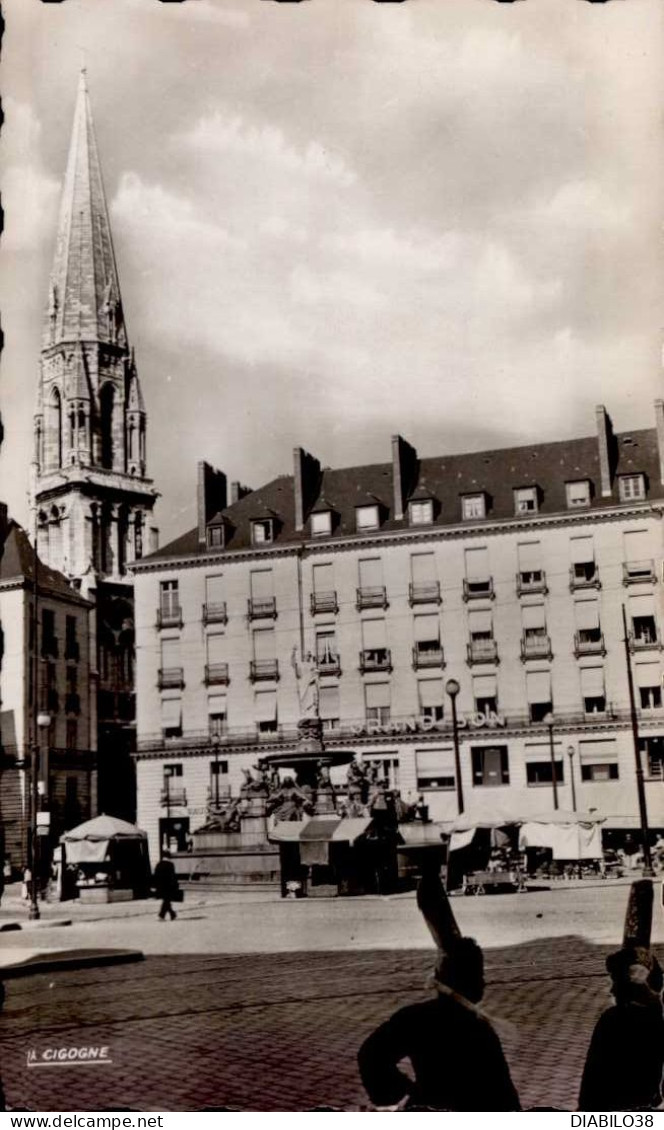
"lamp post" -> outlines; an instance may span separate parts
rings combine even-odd
[[[458,814],[461,815],[464,811],[464,805],[459,744],[458,720],[456,704],[456,700],[460,690],[460,684],[456,679],[452,678],[447,681],[445,688],[451,702],[455,766],[456,790],[457,794]]]
[[[40,913],[38,901],[39,885],[39,847],[38,814],[40,787],[40,781],[41,747],[40,734],[48,729],[51,723],[51,715],[45,712],[37,712],[36,717],[35,736],[32,744],[31,757],[31,826],[30,830],[31,858],[31,870],[29,920],[36,920],[40,918]]]
[[[213,794],[214,798],[215,810],[218,811],[220,799],[219,792],[219,747],[220,741],[219,734],[215,732],[213,735],[214,759],[213,774],[214,772],[214,787]]]
[[[635,761],[635,770],[640,821],[643,849],[643,875],[649,877],[654,876],[650,846],[650,839],[645,791],[642,766],[639,745],[639,734],[630,651],[626,612],[624,603],[622,609],[624,636],[624,644],[630,706],[630,714]]]
[[[549,711],[544,719],[549,731],[549,745],[552,779],[553,801],[554,810],[558,810],[558,796],[554,742],[554,721],[553,714]]]
[[[573,761],[575,754],[575,749],[573,745],[569,745],[567,749],[568,759],[569,757],[571,790],[572,806],[573,812],[576,812],[577,807],[576,802],[575,782]]]

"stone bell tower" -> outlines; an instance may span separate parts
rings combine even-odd
[[[146,414],[133,353],[129,345],[85,73],[81,72],[43,326],[39,385],[34,423],[32,499],[39,556],[48,565],[64,573],[95,606],[92,627],[96,637],[98,692],[99,801],[101,810],[131,817],[132,803],[125,804],[133,712],[133,584],[126,567],[147,552],[147,532],[157,495],[146,471]],[[124,769],[119,773],[123,749],[126,754]]]

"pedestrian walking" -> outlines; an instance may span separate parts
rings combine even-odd
[[[154,883],[157,898],[161,899],[161,904],[158,917],[163,921],[169,914],[171,921],[177,917],[171,902],[179,901],[180,890],[174,865],[170,857],[170,853],[166,851],[163,857],[155,867],[154,876]]]
[[[418,902],[439,950],[433,981],[436,998],[402,1008],[370,1035],[359,1050],[358,1060],[361,1077],[371,1101],[378,1107],[448,1111],[519,1111],[520,1104],[499,1039],[489,1019],[478,1007],[485,991],[483,952],[474,940],[460,935],[442,884],[437,876],[424,876],[418,890]],[[409,1058],[415,1076],[414,1080],[399,1069],[398,1063]]]

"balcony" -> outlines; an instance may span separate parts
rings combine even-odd
[[[412,655],[412,665],[415,670],[430,668],[441,668],[445,667],[444,652],[440,643],[427,644],[414,645]]]
[[[65,651],[65,660],[78,661],[80,657],[80,647],[78,642],[76,639],[66,640]]]
[[[594,561],[571,566],[569,587],[571,592],[579,590],[595,589],[599,590],[601,586],[599,571]]]
[[[46,712],[53,714],[57,714],[59,710],[59,696],[57,690],[50,688],[46,689]]]
[[[275,681],[279,679],[279,663],[277,659],[271,659],[267,660],[252,660],[250,663],[250,678],[252,682],[264,680]]]
[[[360,652],[359,659],[359,668],[362,673],[367,673],[377,671],[389,672],[392,670],[391,653],[390,649],[386,648],[374,648],[372,649],[365,649]]]
[[[655,584],[657,579],[656,577],[654,560],[650,559],[636,562],[629,562],[623,563],[623,585],[627,586],[635,584]]]
[[[605,656],[606,650],[603,634],[599,629],[595,630],[577,631],[574,638],[574,653],[576,658],[587,655],[596,655]]]
[[[546,574],[544,570],[530,571],[516,573],[516,590],[518,596],[530,594],[544,594],[548,593],[548,587],[546,581]]]
[[[41,651],[42,658],[43,657],[57,658],[59,654],[59,648],[57,636],[49,636],[42,638]]]
[[[172,668],[160,668],[158,674],[158,689],[176,688],[180,688],[184,687],[184,673],[182,667],[174,667]]]
[[[202,618],[204,625],[216,623],[226,624],[228,619],[227,614],[227,607],[226,602],[218,602],[214,603],[204,603],[202,606]]]
[[[68,692],[65,697],[65,711],[68,713],[79,714],[81,709],[80,700],[80,695],[76,692]]]
[[[369,608],[381,608],[386,609],[388,605],[385,586],[376,586],[374,587],[361,587],[356,590],[356,609],[359,611]]]
[[[540,634],[536,635],[522,636],[521,645],[521,660],[524,661],[531,659],[552,659],[552,653],[550,637],[546,634]]]
[[[229,664],[224,662],[224,663],[207,664],[205,667],[205,684],[209,686],[212,685],[228,685],[230,681],[229,674]]]
[[[463,586],[463,600],[466,601],[484,599],[495,599],[494,585],[492,576],[482,580],[469,580],[464,577]]]
[[[168,786],[161,789],[160,801],[161,807],[185,807],[187,804],[187,796],[186,789],[182,787],[172,787]]]
[[[182,609],[178,604],[157,609],[156,619],[157,629],[171,628],[175,627],[182,628],[183,624]]]
[[[440,581],[425,583],[409,583],[409,602],[411,607],[417,604],[427,604],[434,603],[440,605],[442,601],[440,593]]]
[[[267,618],[276,619],[277,615],[276,602],[276,598],[274,597],[254,598],[248,598],[248,616],[249,620],[262,619]]]
[[[469,665],[485,663],[495,663],[499,662],[498,656],[497,641],[494,639],[476,639],[470,641],[467,646],[467,662]]]
[[[319,675],[337,676],[341,674],[340,659],[336,654],[330,653],[316,656],[316,668]]]
[[[324,592],[311,592],[310,605],[311,614],[315,615],[319,613],[338,614],[338,604],[336,591],[332,590]]]
[[[662,650],[662,642],[657,632],[643,632],[638,634],[634,632],[628,632],[628,645],[631,653],[650,651],[658,651]]]

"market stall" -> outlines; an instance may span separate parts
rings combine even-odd
[[[150,891],[151,874],[146,833],[129,823],[114,817],[101,815],[64,833],[60,840],[63,850],[63,897],[78,897],[85,902],[116,902],[146,896]]]

